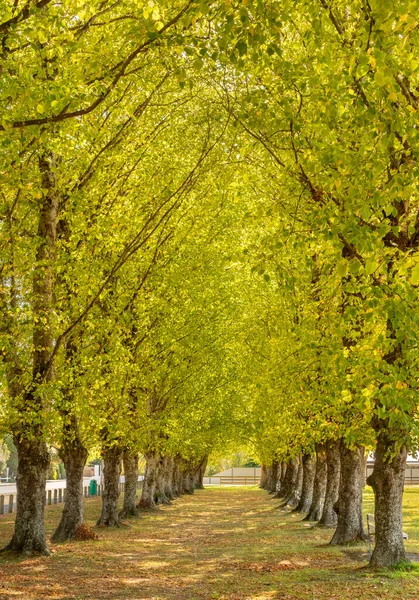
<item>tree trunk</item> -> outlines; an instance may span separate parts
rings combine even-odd
[[[182,493],[181,488],[181,477],[179,465],[179,459],[175,457],[173,462],[172,485],[173,495],[175,498],[181,496]]]
[[[17,411],[16,427],[14,438],[19,460],[16,479],[17,493],[17,510],[13,537],[6,548],[21,553],[29,554],[36,551],[48,556],[49,552],[46,542],[44,519],[44,509],[46,480],[49,464],[49,454],[44,438],[44,411],[48,410],[44,403],[45,393],[38,393],[38,388],[53,380],[53,357],[55,337],[54,332],[55,271],[57,222],[59,199],[56,183],[55,153],[50,152],[39,152],[38,157],[39,174],[41,178],[42,200],[37,204],[38,212],[38,219],[35,261],[32,271],[32,340],[28,354],[32,354],[32,372],[30,381],[25,381],[24,369],[20,362],[12,328],[6,327],[9,338],[3,349],[6,354],[6,375],[10,397],[14,400]],[[12,314],[16,312],[17,301],[13,271],[10,286]]]
[[[262,489],[267,489],[267,466],[264,464],[262,464],[261,467],[261,478],[259,487]]]
[[[278,476],[278,462],[274,460],[268,469],[268,474],[267,489],[268,493],[276,493],[276,488]]]
[[[83,493],[83,479],[84,467],[87,459],[88,453],[87,449],[83,446],[79,438],[77,437],[73,439],[68,439],[60,452],[60,456],[63,460],[66,472],[66,491],[65,502],[60,522],[51,539],[52,541],[57,542],[75,538],[77,528],[83,524],[84,518]]]
[[[287,473],[286,478],[284,484],[284,488],[282,492],[282,496],[284,499],[283,506],[287,505],[289,500],[291,500],[295,488],[297,483],[299,464],[299,458],[294,458],[289,460],[287,467]]]
[[[163,504],[167,505],[170,504],[170,499],[167,497],[165,492],[168,484],[167,477],[168,479],[168,466],[166,457],[161,457],[159,463],[156,475],[155,500],[156,504]]]
[[[375,497],[375,547],[369,565],[371,567],[388,567],[396,565],[401,562],[407,562],[403,541],[402,526],[402,501],[404,484],[405,466],[407,455],[407,449],[403,446],[394,458],[386,458],[387,451],[394,450],[394,443],[386,439],[385,433],[381,433],[378,437],[375,457],[374,470],[367,482],[373,489]]]
[[[338,518],[334,507],[337,502],[339,497],[340,475],[340,450],[341,440],[328,440],[326,443],[327,469],[327,480],[326,493],[322,517],[317,526],[324,527],[336,527]]]
[[[316,467],[313,491],[313,500],[309,512],[303,520],[306,521],[317,521],[321,518],[323,510],[325,494],[326,494],[327,476],[327,465],[325,447],[321,444],[316,444]]]
[[[193,467],[190,465],[188,465],[185,472],[184,473],[184,493],[190,495],[194,494],[195,488],[195,476]]]
[[[155,500],[156,483],[158,466],[161,458],[155,453],[148,453],[146,456],[146,468],[142,491],[142,495],[138,507],[142,509],[153,509],[157,508]]]
[[[314,481],[316,469],[316,463],[315,456],[311,454],[304,454],[302,458],[303,476],[303,481],[301,497],[294,511],[295,512],[302,512],[307,513],[310,509],[312,503],[313,495]]]
[[[138,454],[135,453],[127,449],[125,449],[122,456],[125,479],[123,507],[119,515],[120,518],[125,518],[131,516],[137,516],[138,510],[136,501],[138,477]]]
[[[103,454],[104,460],[104,488],[102,496],[102,512],[97,524],[98,526],[119,527],[118,502],[120,491],[121,455],[121,450],[117,447],[113,447],[105,450]]]
[[[281,487],[281,483],[282,465],[284,463],[279,462],[277,468],[277,477],[274,498],[281,498],[281,493],[280,491]]]
[[[337,527],[330,543],[332,545],[344,545],[367,539],[364,529],[362,510],[363,474],[363,461],[364,447],[357,447],[352,450],[341,443],[341,474],[339,492],[339,499],[335,507],[338,517]]]
[[[204,489],[204,486],[203,481],[208,461],[208,456],[207,456],[202,459],[197,474],[197,480],[195,486],[196,489]]]
[[[282,491],[284,487],[286,478],[287,472],[288,463],[284,461],[281,464],[281,472],[280,483],[279,492],[282,496]]]
[[[17,494],[17,506],[14,533],[10,542],[4,549],[26,554],[39,553],[46,555],[50,554],[46,541],[44,522],[45,488],[50,459],[46,444],[38,439],[14,438],[18,454],[18,463],[16,480]]]
[[[169,501],[173,500],[176,496],[174,492],[174,470],[175,466],[174,457],[167,455],[165,458],[166,464],[166,468],[165,485],[164,492]]]
[[[290,499],[288,499],[287,506],[294,508],[298,505],[302,494],[303,480],[303,466],[301,456],[298,459],[298,464],[297,475],[294,488],[293,488]]]

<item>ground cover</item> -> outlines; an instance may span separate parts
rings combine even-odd
[[[99,600],[277,600],[357,600],[388,599],[419,600],[419,577],[417,571],[370,572],[364,568],[367,561],[367,546],[339,549],[329,547],[330,531],[312,528],[301,522],[299,516],[280,509],[278,500],[273,500],[264,492],[256,488],[217,488],[197,492],[192,496],[185,496],[155,513],[145,513],[141,518],[128,521],[120,529],[97,529],[100,538],[95,541],[66,543],[52,546],[53,553],[50,558],[39,557],[26,559],[0,556],[0,600],[24,599]],[[407,551],[419,554],[419,489],[407,488],[405,495],[405,530],[409,535]],[[93,526],[99,512],[99,499],[90,499],[86,501],[86,521]],[[0,544],[4,545],[12,533],[12,517],[5,516],[0,521]],[[62,506],[47,508],[47,530],[50,535],[58,522]],[[365,511],[372,511],[372,493],[365,491]]]

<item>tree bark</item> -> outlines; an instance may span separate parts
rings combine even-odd
[[[158,454],[150,452],[146,454],[146,469],[143,483],[142,494],[138,507],[142,509],[156,509],[157,507],[155,499],[157,472],[159,466],[160,458]]]
[[[123,507],[119,515],[120,518],[125,518],[131,516],[138,516],[138,511],[136,499],[137,493],[138,471],[138,454],[127,449],[125,449],[122,456],[125,479]]]
[[[173,495],[175,498],[181,496],[182,493],[181,488],[181,477],[179,465],[179,460],[176,456],[173,461],[172,485]]]
[[[190,495],[194,494],[195,488],[195,475],[193,467],[189,464],[188,464],[185,471],[184,472],[184,478],[183,476],[184,484],[184,493]]]
[[[293,496],[293,494],[297,484],[299,465],[299,458],[297,457],[289,460],[287,467],[287,473],[284,485],[284,488],[282,492],[282,496],[284,499],[282,506],[286,506]]]
[[[105,450],[103,454],[104,462],[104,488],[102,496],[102,512],[100,517],[97,522],[97,526],[118,527],[119,525],[118,503],[120,491],[121,455],[121,450],[116,446]]]
[[[287,506],[294,508],[298,505],[300,499],[302,494],[303,480],[303,465],[301,457],[298,458],[298,463],[297,476],[295,481],[295,485],[292,491],[290,498],[288,499]]]
[[[281,463],[281,472],[280,483],[279,492],[282,496],[282,491],[284,487],[287,473],[288,462],[284,461]]]
[[[387,439],[384,432],[379,434],[375,454],[374,470],[367,482],[373,488],[375,499],[375,547],[369,565],[371,567],[388,567],[396,565],[401,562],[408,562],[403,542],[402,523],[402,502],[406,461],[407,457],[407,450],[404,446],[394,457],[387,458],[386,453],[394,449],[394,443]]]
[[[37,439],[30,440],[15,437],[14,442],[17,448],[18,456],[18,463],[16,480],[17,494],[17,506],[14,533],[10,543],[3,549],[25,554],[40,553],[46,556],[50,554],[46,541],[44,522],[45,488],[50,459],[46,444],[42,441]]]
[[[338,502],[340,482],[340,450],[341,440],[328,440],[326,443],[327,469],[327,480],[326,493],[322,517],[321,518],[317,525],[321,527],[336,527],[338,519],[334,506]]]
[[[259,487],[262,489],[267,489],[267,466],[264,464],[262,464],[261,467],[261,478]]]
[[[166,463],[165,467],[166,471],[165,480],[165,486],[164,491],[167,498],[171,501],[176,497],[174,491],[174,470],[175,466],[174,457],[167,455],[165,458],[165,463]]]
[[[83,493],[83,474],[88,454],[87,450],[83,445],[78,437],[72,438],[68,437],[60,452],[60,456],[63,460],[66,472],[66,491],[65,502],[60,522],[51,539],[52,541],[57,542],[75,538],[77,528],[83,524],[84,518]]]
[[[160,457],[159,465],[158,466],[156,475],[155,502],[158,504],[163,504],[167,505],[170,504],[170,499],[166,496],[166,491],[168,484],[168,466],[166,457]]]
[[[321,518],[323,510],[325,494],[326,494],[327,476],[327,465],[325,447],[321,444],[316,444],[316,468],[314,482],[312,503],[309,512],[303,520],[306,521],[317,521]]]
[[[278,476],[278,463],[277,461],[273,461],[271,465],[268,468],[267,489],[268,493],[276,493],[276,488]]]
[[[340,451],[341,461],[341,474],[339,492],[339,499],[335,507],[338,516],[337,527],[330,543],[332,545],[345,545],[359,541],[365,541],[367,537],[364,530],[362,508],[363,476],[363,461],[364,447],[358,447],[351,449],[346,446],[342,442]]]
[[[203,481],[208,461],[208,456],[207,456],[202,459],[197,472],[197,478],[195,486],[196,489],[204,489],[204,486]]]
[[[310,509],[312,503],[313,495],[314,481],[316,469],[316,460],[314,455],[310,454],[304,454],[302,458],[303,478],[301,497],[294,511],[295,512],[302,512],[307,513]]]
[[[38,210],[37,245],[32,280],[32,375],[30,382],[24,382],[24,369],[20,363],[18,349],[15,343],[13,317],[8,323],[6,329],[10,341],[6,351],[6,374],[10,396],[15,401],[19,417],[14,435],[19,461],[16,480],[17,492],[17,509],[13,537],[6,548],[21,553],[29,554],[36,551],[48,556],[49,552],[46,542],[44,522],[44,509],[46,480],[49,464],[49,454],[44,438],[43,424],[45,407],[42,393],[38,394],[38,387],[53,380],[53,357],[54,341],[53,320],[57,226],[59,196],[57,192],[55,166],[55,155],[51,152],[38,155],[39,170],[43,192],[43,198],[39,203]],[[16,285],[13,276],[10,291],[12,300],[10,306],[14,313],[17,306]]]

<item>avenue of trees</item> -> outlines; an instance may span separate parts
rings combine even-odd
[[[67,473],[67,493],[62,519],[52,539],[59,542],[74,537],[83,520],[82,475],[88,456],[99,448],[104,461],[105,490],[98,524],[108,526],[200,487],[209,456],[233,445],[252,443],[263,466],[262,486],[323,527],[334,527],[331,544],[346,544],[366,538],[361,515],[365,454],[375,451],[375,467],[369,482],[375,494],[376,542],[370,566],[390,566],[405,560],[401,512],[405,457],[418,446],[419,127],[419,10],[416,2],[372,0],[201,0],[7,0],[0,6],[0,283],[0,433],[11,434],[18,453],[16,524],[8,549],[20,553],[49,552],[44,528],[44,499],[51,447],[57,448]],[[137,506],[138,455],[146,456],[147,468],[141,499]],[[122,463],[127,480],[122,513],[118,513],[118,485]]]

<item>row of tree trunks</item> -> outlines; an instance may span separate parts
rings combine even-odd
[[[288,506],[293,509],[297,506],[302,495],[303,479],[303,467],[302,458],[298,456],[297,460],[297,464],[295,482],[287,499],[284,500],[284,504]]]
[[[283,503],[284,507],[288,502],[292,498],[297,485],[299,465],[299,457],[288,460],[287,467],[283,483],[281,487],[281,496],[284,500]]]
[[[322,515],[318,523],[318,526],[323,527],[336,527],[338,518],[335,506],[339,497],[339,491],[341,472],[340,450],[341,444],[340,440],[327,440],[326,445],[327,479],[325,497]]]
[[[301,496],[297,505],[294,509],[295,512],[308,513],[312,503],[313,496],[314,480],[316,469],[316,460],[314,455],[310,454],[304,454],[302,458],[302,487]]]
[[[84,469],[88,454],[87,450],[83,445],[78,435],[71,436],[65,437],[63,446],[60,451],[60,456],[63,460],[66,472],[66,493],[64,506],[60,522],[51,539],[55,542],[59,542],[75,538],[77,529],[83,524],[84,518],[83,491],[83,477]],[[72,431],[77,434],[78,428],[72,426]]]
[[[119,525],[119,520],[118,503],[120,492],[120,481],[122,453],[121,448],[114,446],[103,451],[104,464],[103,472],[104,478],[104,487],[102,497],[102,511],[97,523],[98,526],[114,527]]]
[[[362,498],[364,479],[364,447],[349,448],[341,443],[340,455],[341,463],[341,472],[338,501],[335,505],[335,510],[338,514],[337,525],[335,532],[331,541],[331,545],[343,545],[358,541],[362,541],[366,539],[363,523],[362,506]]]
[[[362,497],[364,470],[364,449],[359,447],[353,448],[348,448],[339,440],[330,440],[325,444],[316,444],[316,455],[304,454],[301,459],[295,458],[288,461],[286,475],[283,481],[280,494],[284,499],[282,506],[292,506],[296,512],[306,513],[304,520],[318,522],[318,526],[336,528],[331,544],[346,544],[365,539],[362,516]]]
[[[268,469],[266,465],[262,463],[261,468],[261,476],[259,488],[267,490],[267,480],[268,476],[267,469]]]
[[[186,461],[178,457],[173,457],[168,455],[162,456],[156,452],[151,452],[146,455],[146,470],[144,479],[141,499],[138,505],[139,509],[155,509],[160,504],[168,504],[177,497],[183,494],[193,494],[196,489],[203,489],[203,480],[207,462],[207,456],[198,462]]]
[[[324,445],[316,444],[316,466],[313,489],[312,503],[308,512],[304,519],[306,521],[319,521],[323,513],[324,501],[326,492],[327,478],[327,458]]]
[[[138,513],[137,502],[136,494],[137,496],[138,470],[138,454],[127,449],[124,449],[122,457],[125,480],[123,506],[118,518],[136,517]]]

